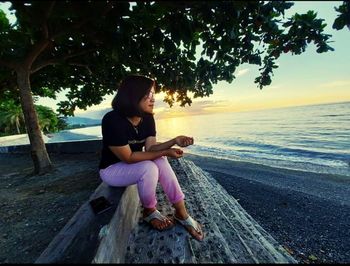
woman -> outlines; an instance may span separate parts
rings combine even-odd
[[[156,188],[158,180],[164,191],[175,210],[174,218],[196,239],[201,241],[204,236],[200,224],[189,215],[185,207],[184,195],[179,185],[177,178],[166,157],[177,158],[182,157],[183,151],[177,148],[172,148],[175,144],[181,147],[185,147],[193,144],[193,138],[185,136],[180,136],[163,143],[157,143],[154,116],[153,118],[154,98],[156,84],[154,80],[141,75],[130,75],[123,80],[112,102],[113,110],[107,113],[102,120],[102,127],[103,145],[100,164],[100,176],[103,181],[111,186],[126,186],[137,184],[138,192],[143,209],[143,219],[156,229],[163,230],[171,228],[174,224],[174,220],[164,216],[157,210]]]

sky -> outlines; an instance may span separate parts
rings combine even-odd
[[[277,61],[279,68],[275,69],[271,85],[267,86],[260,90],[254,80],[259,75],[258,66],[246,64],[241,65],[235,73],[236,78],[232,83],[222,82],[213,85],[213,94],[208,97],[193,99],[191,106],[181,107],[177,103],[171,108],[163,102],[164,94],[157,94],[154,112],[158,118],[206,114],[218,112],[228,112],[245,111],[325,103],[350,101],[350,54],[348,50],[350,46],[350,30],[346,27],[339,31],[332,29],[332,24],[338,13],[333,9],[340,5],[343,1],[293,1],[294,6],[286,11],[286,18],[295,13],[306,13],[309,9],[317,12],[317,17],[325,19],[326,25],[325,32],[332,35],[330,46],[336,50],[320,54],[316,53],[316,46],[312,44],[300,55],[282,54]],[[75,111],[76,116],[90,116],[95,112],[109,108],[114,95],[108,95],[100,105],[89,107],[87,111],[79,110]],[[36,103],[48,106],[56,110],[58,101],[66,99],[62,91],[56,101],[48,98],[42,98]],[[9,2],[0,3],[0,9],[7,11]],[[11,22],[15,18],[8,13]],[[198,50],[198,57],[201,51]]]

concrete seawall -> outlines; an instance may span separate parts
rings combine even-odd
[[[100,151],[101,147],[102,140],[83,140],[81,141],[62,142],[52,143],[46,143],[45,145],[48,153],[67,153],[71,154],[80,153],[95,153]],[[30,145],[25,145],[2,146],[0,146],[0,153],[30,153]]]
[[[113,188],[102,183],[91,196],[90,200],[102,195],[112,202],[113,208],[100,215],[95,215],[92,211],[87,200],[50,243],[35,263],[296,263],[295,259],[242,208],[239,203],[222,188],[209,174],[198,167],[191,161],[182,158],[178,160],[168,159],[176,174],[186,197],[186,204],[190,214],[204,226],[206,236],[204,242],[198,242],[189,236],[185,229],[178,225],[169,230],[162,232],[152,229],[141,220],[141,207],[135,185],[124,188]],[[90,140],[45,144],[49,153],[98,153],[101,147],[101,140]],[[164,214],[170,214],[174,211],[162,189],[158,185],[157,189],[158,209]],[[17,153],[26,153],[31,151],[29,145],[16,145],[18,146],[2,147],[0,152]]]

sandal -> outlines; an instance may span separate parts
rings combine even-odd
[[[162,229],[160,229],[152,225],[151,221],[154,219],[156,219],[160,221],[165,221],[166,219],[166,217],[161,214],[158,210],[153,211],[151,214],[146,217],[143,218],[143,220],[153,227],[153,228],[159,230],[157,231],[162,231],[167,230],[173,227],[174,225],[174,223]]]
[[[174,219],[178,222],[183,226],[185,227],[185,228],[196,240],[201,241],[203,240],[204,236],[203,232],[199,223],[196,221],[190,216],[184,220],[177,218],[174,214]],[[188,226],[189,226],[193,227],[196,233],[200,235],[200,237],[199,238],[195,237],[196,236],[192,234],[189,229]]]

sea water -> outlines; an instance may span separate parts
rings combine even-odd
[[[157,141],[166,141],[178,135],[185,135],[194,137],[194,145],[184,148],[185,152],[199,155],[224,159],[251,162],[276,167],[331,174],[340,174],[350,176],[350,102],[314,105],[244,112],[221,113],[160,119],[156,119]],[[101,138],[101,126],[97,126],[66,131],[66,134],[73,134],[76,139],[86,139]]]

